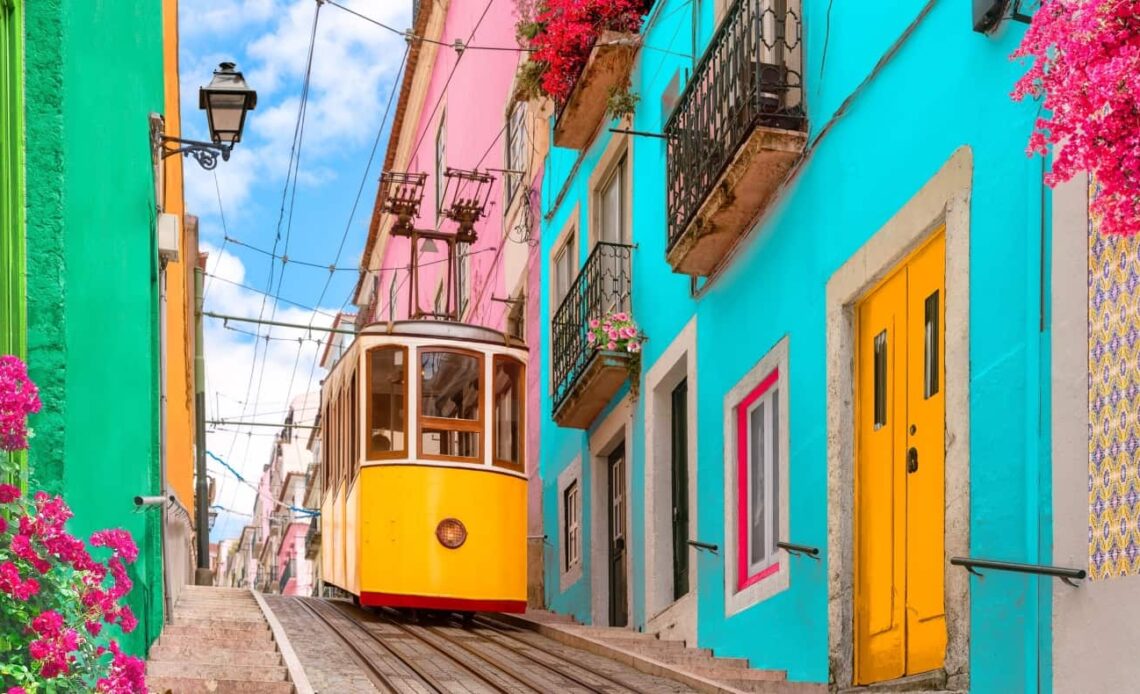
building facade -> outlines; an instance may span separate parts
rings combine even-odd
[[[824,0],[659,1],[652,5],[638,36],[596,45],[596,64],[606,64],[605,51],[635,45],[626,69],[639,100],[627,119],[577,122],[605,74],[588,75],[549,124],[554,137],[542,185],[540,350],[546,595],[549,606],[584,621],[657,633],[787,673],[790,681],[829,682],[836,688],[906,682],[921,689],[988,692],[1048,691],[1052,685],[1053,593],[1070,587],[1038,576],[987,569],[980,580],[950,558],[1052,564],[1050,414],[1048,268],[1053,234],[1042,162],[1023,153],[1037,107],[1009,100],[1010,87],[1026,67],[1008,59],[1025,27],[1007,19],[989,33],[976,32],[969,10],[952,3],[921,2],[845,5]],[[637,353],[591,342],[589,323],[630,313],[640,329]],[[588,135],[573,148],[558,146],[577,130]]]
[[[454,221],[445,219],[444,210],[457,195],[484,200],[483,215],[474,225],[477,241],[456,244],[454,271],[449,273],[444,241],[423,240],[413,249],[409,238],[392,235],[393,215],[382,214],[383,178],[372,217],[355,298],[358,325],[417,317],[450,317],[466,323],[491,327],[527,341],[535,366],[538,358],[538,203],[546,144],[545,117],[536,117],[525,102],[515,100],[515,74],[521,58],[515,50],[456,50],[453,43],[502,47],[514,46],[515,11],[510,3],[495,3],[484,9],[470,2],[416,3],[414,32],[427,40],[412,43],[406,59],[383,171],[424,176],[417,228],[453,230]],[[537,473],[539,449],[538,371],[534,366],[526,373],[529,394],[525,453],[528,490],[530,603],[537,606],[542,600],[541,488]],[[418,280],[412,280],[408,269],[412,252],[419,257]],[[456,170],[477,173],[478,180],[454,175]]]
[[[314,392],[294,398],[284,420],[285,426],[278,435],[270,460],[263,468],[253,509],[253,540],[247,544],[244,532],[238,549],[249,544],[255,558],[255,574],[248,584],[262,592],[294,595],[310,593],[312,586],[311,561],[306,557],[305,541],[312,515],[303,510],[305,478],[313,463],[308,442],[317,420],[319,408],[319,393]]]
[[[164,509],[153,507],[136,513],[134,496],[162,496],[168,488],[165,461],[189,456],[187,438],[170,439],[164,421],[162,289],[165,277],[156,237],[161,213],[183,214],[177,162],[163,162],[152,147],[151,114],[177,120],[177,3],[129,2],[107,5],[62,2],[4,2],[0,14],[3,20],[4,166],[4,259],[5,271],[4,350],[24,351],[44,406],[31,423],[36,432],[28,456],[31,486],[62,494],[75,512],[69,528],[82,537],[104,527],[129,529],[141,551],[129,570],[134,586],[128,600],[141,625],[122,642],[133,653],[143,653],[162,628],[167,591],[164,581]],[[189,536],[171,537],[171,566],[186,564]],[[22,99],[13,91],[22,62]],[[177,456],[164,456],[164,443],[181,448]],[[22,162],[22,175],[11,176],[14,162]],[[177,489],[182,505],[192,501]]]

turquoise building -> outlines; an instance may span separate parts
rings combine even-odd
[[[553,142],[543,176],[541,335],[543,501],[547,605],[583,621],[657,633],[787,673],[789,681],[830,682],[835,689],[906,681],[926,690],[988,692],[1052,691],[1051,608],[1055,577],[960,565],[977,559],[1051,565],[1050,298],[1051,196],[1042,183],[1043,162],[1024,153],[1039,105],[1013,102],[1008,94],[1026,67],[1010,59],[1025,25],[961,2],[832,3],[824,0],[662,0],[652,5],[635,48],[605,39],[566,108],[551,119]],[[625,49],[638,105],[627,120],[592,119],[589,90],[603,84]],[[628,310],[646,338],[639,353],[589,341],[589,321]]]

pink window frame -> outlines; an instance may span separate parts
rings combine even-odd
[[[749,575],[749,551],[748,534],[749,504],[748,491],[750,487],[748,483],[749,464],[748,455],[748,439],[750,428],[748,424],[749,407],[777,383],[779,378],[778,366],[752,391],[736,407],[737,452],[737,590],[741,591],[778,572],[780,565],[778,561],[753,575]]]

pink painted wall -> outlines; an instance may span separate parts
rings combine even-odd
[[[312,587],[311,576],[311,562],[305,558],[304,549],[304,540],[309,526],[308,522],[293,522],[288,527],[277,554],[277,577],[282,576],[290,559],[295,559],[293,574],[281,594],[286,595],[309,595]]]
[[[435,228],[435,159],[437,130],[443,119],[445,135],[445,166],[462,169],[503,168],[506,138],[503,131],[508,100],[520,55],[513,51],[466,50],[460,59],[453,48],[441,47],[437,50],[429,84],[415,131],[415,147],[410,160],[410,171],[428,174],[418,225],[422,228]],[[503,222],[504,188],[501,174],[496,173],[487,214],[475,228],[480,238],[470,247],[471,307],[465,321],[497,328],[502,326],[507,305],[490,301],[491,296],[503,296],[501,269],[503,250]],[[450,2],[443,30],[443,41],[449,43],[459,37],[473,45],[516,46],[514,2],[494,2],[480,22],[486,3],[467,0]],[[408,316],[408,274],[404,269],[410,258],[410,241],[405,238],[390,238],[380,267],[400,267],[401,270],[380,272],[375,320],[389,319],[388,297],[393,276],[397,287],[393,317],[397,320]],[[428,311],[433,306],[436,283],[446,268],[446,260],[443,244],[437,243],[438,251],[421,257],[419,304]],[[445,220],[442,228],[453,231],[454,224]],[[426,60],[426,50],[419,60]]]

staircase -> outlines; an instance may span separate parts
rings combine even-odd
[[[528,611],[525,616],[512,616],[504,621],[529,628],[557,641],[622,662],[640,671],[686,684],[698,691],[713,694],[738,694],[742,692],[766,694],[827,694],[827,684],[788,682],[784,671],[751,669],[746,659],[715,657],[709,649],[687,647],[683,641],[660,639],[653,635],[618,628],[583,626],[564,616],[551,613]]]
[[[172,622],[166,625],[159,639],[151,649],[147,667],[147,682],[150,692],[180,694],[195,694],[207,692],[218,694],[293,694],[294,688],[265,618],[253,594],[243,589],[185,586],[173,611]]]

